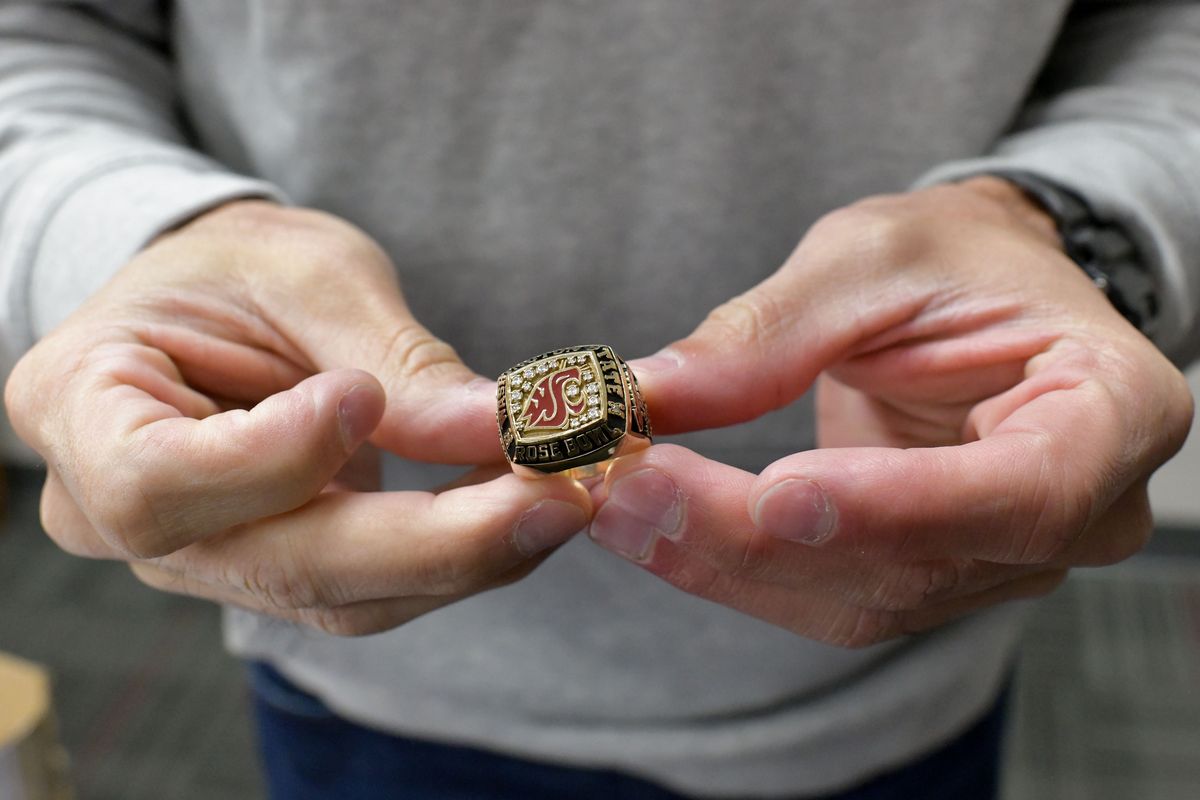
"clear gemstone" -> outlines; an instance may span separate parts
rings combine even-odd
[[[540,374],[545,374],[549,368],[547,364],[543,363],[537,366],[536,371]]]
[[[594,383],[589,383],[586,387],[586,391],[590,394],[597,394],[599,390],[598,384]]]
[[[579,394],[579,386],[576,384],[570,384],[566,390],[566,394],[570,397],[574,397]]]
[[[534,385],[528,381],[523,384],[522,389],[527,392],[531,391]]]
[[[526,368],[523,372],[524,377],[528,379],[534,377],[535,371],[531,368]]]
[[[581,421],[577,418],[570,418],[570,427],[575,428],[579,427]]]
[[[581,375],[581,379],[585,381],[590,381],[593,377],[591,370],[585,369]]]
[[[599,410],[596,408],[590,408],[587,413],[588,418],[598,418],[600,414]]]
[[[598,405],[600,401],[598,395],[590,395],[587,400],[588,404],[593,406]]]

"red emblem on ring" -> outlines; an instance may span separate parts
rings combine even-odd
[[[580,415],[586,406],[586,400],[580,384],[580,369],[573,366],[550,374],[540,379],[530,391],[529,398],[519,419],[525,424],[527,430],[532,428],[549,429],[560,429],[565,427],[571,415]]]

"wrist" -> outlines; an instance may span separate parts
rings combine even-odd
[[[1079,194],[1037,174],[1018,170],[1002,170],[969,179],[976,191],[992,193],[1031,226],[1042,227],[1040,219],[1049,220],[1055,245],[1083,270],[1119,313],[1144,334],[1152,337],[1157,330],[1159,313],[1158,291],[1154,278],[1140,261],[1137,245],[1123,226],[1097,213]]]
[[[1022,224],[1032,232],[1061,250],[1061,240],[1058,232],[1056,220],[1039,204],[1032,199],[1025,190],[1008,180],[994,175],[980,175],[961,181],[957,185],[1000,204]]]

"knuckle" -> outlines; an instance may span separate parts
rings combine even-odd
[[[776,340],[780,331],[785,325],[786,316],[776,300],[766,292],[752,291],[737,296],[712,310],[705,321],[717,327],[727,336],[730,348],[741,351],[747,349],[754,353],[763,353],[772,340]]]
[[[295,560],[277,561],[269,559],[261,559],[247,564],[232,564],[226,570],[222,581],[247,593],[269,608],[279,610],[317,609],[330,607],[335,605],[310,571],[298,566]]]
[[[866,604],[869,608],[886,611],[917,610],[955,593],[968,579],[969,566],[967,562],[955,559],[942,559],[903,565],[891,573],[891,577],[881,582],[877,591]]]
[[[739,536],[733,534],[730,546],[717,548],[708,560],[721,572],[729,576],[750,579],[760,579],[766,576],[771,568],[773,544],[769,535],[756,531],[751,531]]]
[[[1032,445],[1040,454],[1037,469],[1012,475],[1009,514],[999,517],[1013,535],[1011,560],[1021,563],[1046,563],[1062,556],[1076,544],[1093,519],[1094,501],[1089,491],[1072,491],[1068,475],[1071,463],[1068,445],[1062,437],[1044,433],[1034,436]]]
[[[456,365],[460,363],[460,359],[451,345],[435,337],[415,321],[398,328],[385,346],[383,363],[395,378],[410,380],[447,365]]]
[[[838,251],[849,264],[882,264],[890,266],[901,266],[916,262],[926,245],[917,228],[889,197],[873,197],[833,211],[821,218],[813,228],[813,233],[822,240],[839,243]]]

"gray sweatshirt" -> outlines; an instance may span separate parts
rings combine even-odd
[[[414,312],[479,371],[493,374],[534,353],[579,342],[604,341],[627,357],[642,355],[689,331],[709,309],[772,273],[818,215],[854,199],[998,166],[1026,168],[1073,187],[1129,227],[1166,289],[1161,347],[1180,364],[1195,353],[1200,278],[1200,6],[1178,2],[1080,2],[1071,14],[1068,0],[539,0],[97,0],[71,3],[2,1],[0,14],[0,344],[9,365],[158,232],[225,199],[256,194],[329,210],[362,225],[390,251]],[[620,768],[698,795],[785,795],[834,790],[915,757],[958,733],[990,703],[1011,665],[1021,610],[1006,606],[919,637],[853,652],[821,645],[681,592],[577,537],[523,582],[478,596],[378,636],[346,641],[239,611],[228,614],[228,643],[237,654],[267,659],[350,718],[382,729],[571,764]],[[811,444],[810,408],[805,401],[746,425],[679,438],[705,454],[751,470]],[[447,469],[391,460],[386,467],[390,487],[432,486]]]

